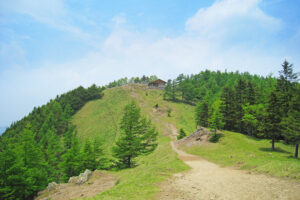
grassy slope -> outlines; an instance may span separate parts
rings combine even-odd
[[[77,127],[79,137],[84,139],[98,137],[102,138],[104,142],[106,151],[109,152],[113,144],[115,139],[118,135],[119,120],[121,119],[124,106],[134,98],[142,109],[142,113],[152,119],[160,134],[159,139],[159,147],[151,154],[138,159],[139,166],[133,169],[122,170],[114,174],[120,178],[120,183],[111,189],[93,198],[94,199],[153,199],[155,195],[159,190],[159,183],[168,178],[171,174],[188,169],[186,165],[180,161],[172,150],[169,144],[170,138],[162,134],[168,131],[167,126],[165,126],[165,122],[177,124],[177,128],[183,128],[188,132],[192,132],[194,126],[193,113],[193,107],[188,105],[168,102],[162,100],[162,91],[154,90],[148,90],[143,87],[135,85],[136,86],[109,89],[105,91],[105,95],[103,99],[90,102],[83,107],[74,117],[73,122]],[[172,117],[167,117],[167,112],[168,108],[172,108]],[[159,107],[157,110],[153,109],[154,105],[158,103]]]
[[[75,124],[78,132],[78,136],[84,140],[87,139],[92,139],[98,136],[103,142],[103,148],[107,151],[105,152],[110,152],[111,145],[114,143],[115,139],[118,135],[119,129],[119,122],[121,118],[123,111],[124,106],[130,102],[129,91],[123,89],[115,88],[113,89],[105,90],[103,99],[88,102],[73,118],[73,124]]]
[[[119,121],[122,116],[124,106],[134,98],[142,108],[142,113],[152,119],[160,133],[158,148],[150,155],[139,158],[138,162],[139,166],[133,169],[123,170],[115,173],[120,179],[120,183],[111,189],[93,198],[94,199],[153,199],[156,193],[159,189],[158,185],[172,174],[181,171],[188,169],[188,167],[178,160],[175,153],[171,150],[169,143],[170,139],[162,134],[169,132],[166,123],[171,123],[176,125],[177,129],[182,128],[189,134],[195,129],[193,107],[185,104],[163,101],[162,96],[162,91],[156,90],[148,90],[135,84],[134,86],[109,89],[105,91],[105,95],[103,99],[90,102],[83,107],[74,117],[73,121],[78,130],[78,137],[85,138],[101,137],[104,141],[105,149],[109,152],[118,134]],[[186,150],[191,153],[199,155],[224,166],[237,166],[241,168],[259,172],[263,172],[278,176],[287,176],[296,178],[300,181],[300,161],[290,158],[293,148],[283,144],[277,144],[284,152],[268,152],[270,145],[269,140],[259,140],[253,139],[239,133],[225,132],[225,135],[218,144],[210,144],[200,147],[194,147]],[[167,109],[172,108],[171,117],[167,117]],[[158,104],[158,110],[154,109],[154,104]]]
[[[224,136],[219,143],[213,144],[208,144],[204,146],[197,146],[190,148],[186,148],[185,150],[190,153],[194,154],[199,155],[211,161],[222,165],[223,166],[233,166],[237,167],[241,169],[245,169],[256,172],[261,172],[275,176],[282,177],[287,177],[294,178],[300,181],[300,161],[296,159],[292,158],[293,153],[294,149],[293,146],[286,145],[281,143],[276,143],[275,147],[276,147],[278,151],[272,152],[270,148],[271,147],[270,140],[261,139],[261,140],[253,138],[237,133],[225,131]]]

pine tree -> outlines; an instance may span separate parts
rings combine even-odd
[[[165,100],[166,99],[172,99],[172,83],[170,78],[167,82],[164,92],[163,96]]]
[[[228,130],[233,130],[235,126],[235,114],[235,103],[234,92],[231,88],[227,87],[225,87],[221,96],[221,100],[220,111],[222,113],[225,125],[224,126],[225,129]]]
[[[83,170],[82,164],[80,148],[79,142],[76,136],[76,134],[72,134],[71,145],[71,146],[63,156],[63,161],[61,164],[64,174],[63,180],[67,181],[69,177],[78,175]]]
[[[181,128],[179,132],[179,136],[178,134],[177,138],[179,140],[183,138],[186,137],[186,134],[182,128]]]
[[[118,164],[120,168],[128,168],[134,166],[134,158],[140,155],[150,153],[155,149],[157,145],[156,140],[157,136],[157,132],[148,120],[140,115],[140,110],[134,101],[133,101],[125,107],[124,111],[124,115],[122,119],[120,128],[121,130],[121,137],[117,140],[116,145],[113,149],[113,153],[114,157],[118,160]]]
[[[82,151],[82,165],[84,169],[95,170],[97,166],[96,159],[96,155],[94,149],[91,144],[89,140],[88,139],[85,143],[85,144]]]
[[[220,112],[219,108],[216,108],[213,113],[210,119],[209,118],[210,126],[210,127],[214,132],[216,135],[216,130],[222,129],[224,126],[223,117],[221,113]]]
[[[280,127],[281,118],[281,113],[280,106],[281,106],[276,93],[275,91],[272,91],[269,98],[269,104],[267,108],[267,113],[265,127],[265,136],[271,139],[272,141],[272,150],[275,150],[275,141],[279,138],[281,130],[280,132],[281,126]]]
[[[235,127],[238,132],[244,132],[244,124],[242,120],[244,114],[242,106],[246,103],[247,96],[246,91],[247,86],[245,81],[244,80],[240,78],[238,81],[238,83],[235,88],[235,114],[236,112],[235,118],[236,116],[235,123]]]
[[[50,182],[55,181],[55,182],[59,181],[62,175],[62,172],[60,167],[59,166],[59,162],[60,164],[62,158],[61,157],[63,153],[63,147],[61,143],[60,137],[55,134],[51,129],[49,129],[46,134],[46,140],[47,144],[44,151],[45,159],[46,163],[47,161],[48,168],[47,166],[48,176],[48,182]]]
[[[20,176],[24,177],[20,179],[24,183],[22,191],[24,192],[22,196],[25,199],[33,197],[37,192],[45,187],[47,183],[47,177],[46,166],[47,166],[45,161],[41,150],[35,141],[33,133],[30,129],[32,127],[28,124],[23,131],[21,139],[20,156],[17,160],[15,164],[11,169],[13,171],[17,173],[23,173],[16,176]]]
[[[196,113],[195,111],[196,115],[195,117],[196,121],[196,125],[199,126],[208,127],[208,122],[209,116],[208,109],[208,105],[206,101],[201,102],[203,103],[198,103],[196,107]]]
[[[288,116],[284,118],[283,117],[282,123],[284,133],[285,132],[284,136],[288,142],[295,145],[295,152],[294,157],[297,158],[298,158],[298,152],[300,141],[300,89],[298,86],[298,89],[294,97],[293,98],[290,106],[291,108],[288,113]]]
[[[282,111],[283,113],[283,117],[286,117],[289,111],[289,107],[293,94],[292,88],[293,89],[292,83],[296,81],[298,77],[296,73],[293,72],[293,65],[288,62],[285,60],[282,65],[283,70],[279,71],[280,76],[278,80],[277,81],[276,89],[278,93],[278,98],[280,102]]]
[[[254,105],[256,102],[256,91],[253,85],[252,81],[248,81],[247,85],[246,94],[246,102],[250,104],[250,105]]]

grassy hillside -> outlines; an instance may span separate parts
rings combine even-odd
[[[178,129],[183,128],[188,133],[192,133],[195,127],[194,116],[194,107],[183,103],[175,103],[162,100],[163,90],[148,90],[146,86],[142,85],[131,85],[108,89],[104,91],[104,96],[102,99],[88,102],[83,108],[74,115],[73,120],[73,124],[76,125],[79,137],[83,139],[98,137],[103,140],[104,148],[109,152],[112,144],[119,134],[119,123],[122,116],[125,105],[134,99],[138,103],[142,110],[142,114],[151,119],[161,134],[165,131],[164,127],[165,123],[173,123]],[[171,117],[167,117],[167,110],[171,108]],[[158,105],[158,109],[154,108],[157,103]]]
[[[140,85],[130,85],[105,90],[103,99],[89,102],[74,116],[73,122],[77,127],[79,137],[83,139],[99,137],[103,140],[106,152],[110,152],[112,146],[119,133],[119,122],[122,116],[124,106],[134,98],[141,108],[143,114],[152,119],[160,134],[158,148],[151,154],[138,159],[138,167],[131,169],[122,170],[117,172],[113,172],[119,179],[118,184],[114,187],[92,198],[93,199],[153,199],[159,190],[159,184],[175,173],[189,169],[188,167],[179,160],[169,145],[170,139],[167,135],[171,132],[169,124],[175,125],[177,129],[183,128],[188,135],[195,130],[194,115],[194,107],[183,103],[175,103],[163,100],[163,91],[159,90],[148,90],[147,87]],[[291,146],[280,144],[276,144],[280,151],[274,152],[269,151],[270,144],[268,140],[262,140],[254,139],[238,133],[229,132],[225,132],[225,135],[218,144],[208,144],[204,146],[191,148],[185,150],[191,153],[198,155],[225,166],[236,166],[240,168],[258,172],[262,172],[277,176],[286,176],[295,178],[300,180],[300,162],[290,157],[293,150]],[[166,116],[168,109],[171,109],[171,117]],[[158,107],[154,107],[157,103]]]
[[[109,152],[112,144],[115,140],[118,134],[119,130],[119,122],[122,116],[124,106],[130,102],[130,97],[129,92],[130,91],[118,88],[111,89],[105,90],[103,99],[88,102],[83,108],[74,115],[73,120],[73,124],[76,125],[77,133],[80,138],[84,140],[87,139],[92,139],[96,137],[100,138],[103,142],[103,148]]]
[[[275,144],[277,151],[273,152],[270,148],[271,147],[270,140],[252,138],[243,134],[226,131],[224,131],[224,136],[219,143],[214,144],[210,143],[203,146],[195,146],[191,148],[185,148],[186,151],[193,154],[198,155],[223,166],[233,166],[237,167],[241,169],[245,169],[256,172],[261,172],[275,176],[282,177],[287,177],[294,178],[300,181],[300,163],[299,159],[293,158],[294,147],[280,143]]]
[[[188,133],[192,132],[195,126],[193,118],[193,107],[187,104],[167,102],[162,99],[162,95],[163,91],[157,90],[148,90],[147,87],[140,85],[132,85],[109,89],[105,90],[103,99],[89,102],[74,116],[73,121],[77,128],[78,136],[83,139],[99,137],[103,140],[106,152],[110,152],[112,146],[119,133],[119,122],[122,116],[124,106],[134,98],[140,106],[143,114],[152,119],[160,134],[158,141],[160,146],[151,154],[138,159],[139,166],[135,168],[123,170],[114,173],[119,179],[119,183],[111,189],[93,198],[94,199],[153,199],[156,194],[159,190],[159,183],[166,179],[172,174],[189,169],[188,167],[180,161],[172,150],[169,143],[170,139],[167,135],[169,131],[168,123],[176,124],[177,128],[184,128]],[[172,109],[171,117],[167,116],[167,109]],[[153,107],[158,103],[158,108]]]

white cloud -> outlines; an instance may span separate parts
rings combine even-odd
[[[280,21],[277,19],[266,14],[259,8],[259,4],[260,0],[218,0],[211,6],[207,8],[203,8],[198,11],[194,16],[187,20],[186,25],[186,30],[190,32],[194,32],[205,35],[214,36],[218,36],[229,33],[236,30],[235,26],[240,27],[242,26],[245,27],[253,26],[254,22],[256,29],[259,25],[261,28],[274,30],[280,28]],[[243,29],[239,29],[238,31],[243,32]]]
[[[90,40],[92,35],[81,30],[78,26],[74,25],[72,21],[72,17],[73,13],[69,12],[65,6],[63,0],[12,0],[10,1],[1,2],[0,7],[1,12],[13,12],[30,16],[32,18],[36,21],[40,23],[45,24],[55,29],[71,33],[72,35],[85,40]]]
[[[241,43],[229,45],[225,43],[229,35],[243,32],[245,23],[254,30],[263,31],[262,27],[271,32],[278,31],[280,27],[280,21],[264,13],[259,7],[259,0],[225,0],[218,1],[208,8],[200,10],[186,22],[186,32],[176,37],[158,37],[150,32],[138,32],[126,27],[126,18],[124,14],[118,15],[112,19],[114,23],[113,29],[111,33],[102,44],[95,42],[99,49],[90,52],[82,57],[66,63],[56,63],[48,60],[40,69],[28,69],[18,68],[10,69],[0,74],[0,92],[7,94],[0,99],[0,109],[2,113],[0,125],[6,125],[13,119],[17,119],[31,110],[33,106],[41,105],[56,95],[71,89],[80,85],[87,86],[94,83],[103,85],[118,78],[154,74],[164,79],[173,78],[180,73],[197,73],[207,68],[211,70],[246,71],[266,75],[273,71],[276,75],[282,61],[282,52],[277,52],[281,43],[271,49],[261,47],[260,42],[244,43],[249,38],[241,35]],[[268,41],[270,35],[261,34],[258,39]],[[291,63],[299,63],[299,58],[291,57]],[[15,107],[15,111],[11,112],[10,107]],[[64,10],[58,12],[63,16]],[[210,38],[206,35],[215,35]],[[221,33],[216,37],[216,32]],[[289,52],[284,52],[287,57]],[[17,99],[22,98],[22,102]]]

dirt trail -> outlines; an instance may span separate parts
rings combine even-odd
[[[158,195],[157,199],[193,199],[213,200],[215,199],[222,200],[273,200],[277,199],[300,200],[300,183],[288,180],[285,180],[267,176],[266,175],[250,174],[244,171],[231,169],[227,168],[223,168],[200,157],[188,154],[178,149],[175,143],[171,142],[172,149],[177,152],[180,159],[192,168],[188,172],[176,174],[169,180],[162,184],[162,192]],[[177,130],[173,125],[169,125],[169,128],[172,134],[171,137],[174,138],[177,134]]]

